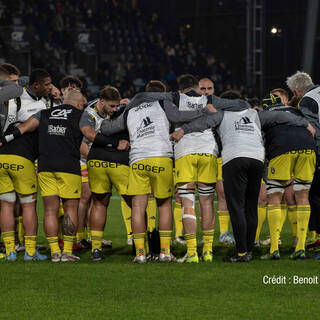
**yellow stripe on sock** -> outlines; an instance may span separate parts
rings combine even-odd
[[[136,250],[136,255],[144,255],[146,254],[145,249],[145,233],[133,233],[133,237]]]
[[[69,254],[72,254],[72,251],[73,245],[75,241],[76,237],[74,236],[70,236],[64,235],[63,237],[64,243],[64,247],[63,251]]]
[[[56,254],[54,253],[59,253],[60,255],[61,251],[58,243],[58,237],[47,237],[47,241],[48,241],[50,247],[51,255]]]
[[[208,252],[212,252],[212,248],[214,236],[214,230],[212,229],[208,230],[204,230],[203,233],[203,240],[204,244],[203,249],[203,253]]]
[[[102,249],[103,231],[95,230],[91,230],[91,234],[92,248],[92,252],[97,249],[101,251]]]
[[[217,211],[219,222],[220,234],[224,233],[228,231],[228,228],[230,220],[229,211]]]
[[[279,250],[278,243],[280,234],[281,216],[281,206],[268,205],[268,219],[270,235],[271,244],[270,247],[270,253],[272,253],[278,250]]]
[[[36,248],[36,236],[26,236],[24,237],[25,241],[25,249],[29,256],[33,256],[35,254]]]
[[[297,245],[295,250],[296,252],[300,250],[305,250],[305,245],[308,228],[309,221],[310,215],[310,206],[308,205],[297,205],[297,212],[296,210],[297,218],[297,234],[298,240]]]
[[[5,246],[6,251],[6,255],[9,255],[11,251],[12,252],[16,252],[15,249],[15,231],[8,231],[6,232],[2,232],[2,236]]]
[[[160,238],[160,244],[161,252],[164,253],[169,254],[170,252],[170,246],[172,235],[172,230],[159,230]]]
[[[256,231],[256,235],[255,240],[258,241],[259,241],[262,228],[264,223],[266,219],[267,211],[267,206],[263,206],[259,205],[258,208],[258,222]]]
[[[186,243],[187,247],[187,254],[189,257],[192,256],[197,253],[197,247],[196,234],[194,233],[190,234],[185,234]]]

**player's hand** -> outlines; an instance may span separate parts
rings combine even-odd
[[[312,135],[314,137],[316,131],[315,130],[313,126],[309,123],[308,124],[307,129]]]
[[[118,146],[117,145],[117,150],[122,151],[127,151],[129,149],[130,145],[129,141],[125,140],[120,140]]]
[[[176,131],[170,135],[170,140],[172,141],[176,141],[176,142],[180,141],[180,140],[184,135],[184,131],[181,127],[180,129]]]
[[[217,112],[216,108],[211,104],[207,104],[206,107],[210,112],[215,113]]]
[[[123,104],[127,105],[128,104],[130,103],[130,99],[126,98],[120,100],[120,105]]]

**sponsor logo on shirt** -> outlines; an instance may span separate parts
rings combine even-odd
[[[68,118],[68,114],[72,112],[72,110],[58,109],[54,109],[56,110],[51,111],[49,119],[54,119],[67,120]]]
[[[49,125],[48,128],[48,134],[50,135],[65,136],[66,130],[68,128],[59,125],[55,126],[53,125]]]
[[[189,101],[187,101],[187,107],[190,109],[199,110],[203,109],[204,105],[203,104],[193,103]]]
[[[145,117],[142,121],[137,129],[137,138],[139,138],[149,136],[154,134],[155,132],[155,125],[154,125],[152,120],[148,117]]]
[[[237,132],[247,133],[250,134],[254,133],[254,126],[251,120],[247,117],[242,117],[239,121],[235,121],[234,124],[236,133]]]
[[[145,104],[140,104],[140,105],[134,108],[135,112],[136,112],[142,109],[151,107],[152,105],[152,103],[143,103]]]

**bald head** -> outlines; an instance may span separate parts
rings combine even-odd
[[[85,99],[80,90],[75,89],[71,88],[67,90],[66,90],[64,94],[64,101],[63,99],[64,104],[68,104],[72,105],[78,109],[82,110],[85,102]]]
[[[208,78],[203,78],[199,80],[199,93],[206,96],[214,94],[214,83]]]

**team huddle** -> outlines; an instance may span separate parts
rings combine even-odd
[[[218,198],[217,208],[220,228],[219,242],[224,245],[236,245],[236,255],[224,257],[227,262],[251,262],[253,247],[261,245],[260,234],[264,221],[268,216],[270,252],[260,258],[267,260],[280,260],[279,246],[281,231],[287,212],[292,229],[294,253],[289,257],[295,260],[306,258],[306,242],[308,226],[313,247],[319,245],[320,224],[316,205],[317,201],[317,146],[320,136],[318,86],[314,86],[308,73],[298,72],[286,80],[295,97],[288,106],[288,93],[282,89],[275,89],[263,99],[263,107],[243,99],[235,91],[227,91],[219,97],[214,96],[214,83],[205,77],[199,81],[192,75],[182,75],[179,79],[179,92],[166,92],[166,86],[159,80],[150,81],[143,92],[137,94],[131,99],[122,99],[116,87],[104,86],[96,100],[88,102],[81,92],[82,84],[78,77],[68,76],[61,80],[59,91],[51,82],[51,77],[44,69],[36,69],[18,86],[19,70],[13,65],[5,64],[0,67],[0,170],[1,232],[5,250],[5,260],[17,261],[17,238],[25,248],[24,260],[40,261],[49,259],[38,251],[36,243],[38,224],[36,205],[38,187],[44,203],[44,230],[50,249],[52,262],[81,260],[73,251],[78,248],[91,249],[93,261],[104,259],[103,248],[112,246],[111,241],[104,240],[103,236],[112,189],[116,189],[121,198],[121,208],[127,232],[127,244],[136,246],[134,262],[143,264],[150,260],[165,262],[196,263],[214,261],[213,244],[215,224],[214,195],[215,190]],[[203,246],[200,254],[197,247],[197,234],[196,193],[201,224]],[[178,260],[170,250],[173,242],[186,245],[186,254]],[[158,247],[147,238],[158,229]],[[310,219],[309,195],[315,198]],[[234,237],[229,232],[230,219]],[[171,203],[175,196],[174,211]]]

